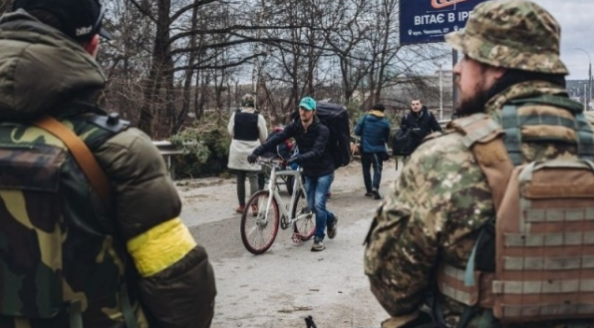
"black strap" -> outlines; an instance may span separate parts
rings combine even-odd
[[[126,328],[137,328],[137,323],[132,307],[129,296],[127,284],[122,282],[121,287],[120,294],[121,308],[125,323],[126,323]]]
[[[475,306],[471,307],[466,307],[465,311],[462,314],[456,326],[456,328],[465,328],[471,320],[476,314],[479,310],[479,308]]]
[[[442,309],[437,299],[437,286],[434,287],[435,292],[428,296],[426,300],[427,304],[430,308],[433,321],[433,325],[434,325],[438,328],[446,328],[448,327],[445,321],[445,317],[444,317]]]
[[[69,320],[69,327],[72,328],[83,328],[82,311],[82,301],[78,299],[71,301],[68,306]]]

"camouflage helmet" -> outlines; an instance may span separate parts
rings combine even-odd
[[[255,98],[254,96],[250,94],[243,95],[241,103],[242,107],[255,107]]]
[[[496,67],[516,69],[527,71],[554,74],[568,74],[568,70],[560,58],[560,26],[553,16],[543,8],[533,2],[525,0],[494,0],[483,2],[475,7],[468,20],[465,29],[447,34],[445,38],[447,43],[457,50],[476,61]]]

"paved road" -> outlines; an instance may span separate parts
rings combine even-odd
[[[363,196],[365,192],[360,171],[360,163],[353,163],[337,171],[328,207],[339,216],[338,236],[333,240],[326,240],[326,250],[318,253],[310,251],[312,241],[297,245],[292,242],[289,231],[280,231],[273,246],[263,255],[255,256],[245,250],[242,244],[239,231],[239,215],[234,214],[233,209],[237,205],[234,179],[228,180],[214,178],[193,180],[179,186],[184,202],[182,217],[189,226],[197,240],[207,248],[216,274],[218,291],[216,312],[212,328],[247,327],[268,327],[281,328],[306,327],[303,317],[311,314],[318,328],[377,327],[387,315],[370,292],[367,279],[363,273],[363,242],[375,210],[379,202]],[[386,191],[396,177],[393,160],[385,164],[383,183],[380,192]]]

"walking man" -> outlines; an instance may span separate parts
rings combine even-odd
[[[411,141],[410,153],[412,153],[421,143],[424,138],[431,133],[435,132],[442,131],[439,123],[431,111],[429,111],[427,107],[423,105],[420,99],[413,99],[411,102],[411,111],[402,118],[400,128],[406,131],[410,131]]]
[[[302,167],[309,208],[316,213],[316,229],[314,235],[314,242],[311,251],[321,251],[325,249],[324,242],[326,227],[328,236],[331,240],[336,236],[338,217],[333,213],[327,210],[326,203],[328,195],[334,176],[335,167],[333,158],[328,149],[329,129],[321,123],[316,114],[316,101],[310,97],[304,97],[299,104],[299,118],[287,125],[285,129],[257,148],[253,152],[247,159],[250,163],[254,163],[259,155],[272,150],[279,144],[292,137],[297,143],[299,153],[288,160],[288,164],[297,163]]]
[[[385,106],[379,102],[365,115],[359,120],[355,127],[355,135],[361,136],[361,145],[360,149],[364,183],[366,190],[365,196],[377,199],[381,199],[379,191],[383,167],[383,161],[388,157],[386,145],[389,139],[390,129],[390,123],[384,116]],[[370,170],[373,166],[373,180],[371,179]]]

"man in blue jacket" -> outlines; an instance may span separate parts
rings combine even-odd
[[[326,209],[327,196],[334,177],[334,160],[331,153],[327,148],[329,147],[328,141],[330,133],[329,129],[322,123],[316,115],[316,101],[310,97],[304,97],[299,104],[299,118],[287,125],[284,130],[274,136],[256,149],[248,157],[249,163],[255,163],[258,156],[268,151],[275,150],[275,146],[292,137],[297,144],[300,153],[287,160],[288,164],[297,163],[303,168],[303,175],[305,179],[305,186],[309,208],[316,213],[316,229],[314,235],[314,242],[311,251],[321,251],[325,249],[323,242],[326,228],[329,239],[336,237],[338,217]]]
[[[355,134],[361,137],[361,158],[363,173],[363,177],[366,190],[365,196],[377,199],[381,199],[379,191],[383,166],[383,162],[387,157],[386,143],[388,142],[390,131],[390,123],[384,116],[385,105],[378,103],[365,115],[359,120],[355,127]],[[371,178],[370,170],[373,166],[373,181]]]

